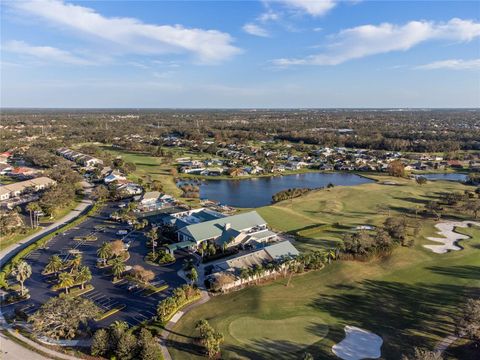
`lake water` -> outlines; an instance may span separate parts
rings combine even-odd
[[[342,173],[306,173],[302,174],[237,180],[211,180],[203,181],[200,186],[200,195],[201,199],[205,199],[214,200],[227,205],[246,208],[265,206],[272,202],[272,196],[277,192],[291,188],[313,188],[324,187],[331,183],[335,185],[355,185],[372,182],[374,181],[354,174]]]
[[[418,176],[422,176],[430,180],[440,180],[455,181],[462,182],[466,181],[468,176],[467,174],[455,173],[438,173],[436,174],[428,174],[420,175]]]

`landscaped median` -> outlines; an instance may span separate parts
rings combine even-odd
[[[165,284],[166,285],[164,285],[158,287],[151,285],[147,286],[142,294],[143,296],[147,297],[168,289],[169,286]]]
[[[168,297],[161,301],[158,305],[157,311],[158,315],[158,319],[162,326],[165,326],[177,312],[186,306],[200,299],[201,297],[201,293],[199,289],[194,287],[190,285],[184,285],[175,289],[174,289],[172,297]]]
[[[99,315],[98,317],[94,318],[94,320],[98,322],[103,320],[108,317],[124,309],[126,306],[125,304],[121,304]]]
[[[40,238],[36,241],[20,251],[6,263],[4,264],[0,273],[0,287],[9,288],[5,280],[11,273],[13,266],[24,258],[27,254],[44,246],[53,238],[60,232],[64,232],[76,226],[86,220],[90,216],[95,213],[99,210],[99,204],[95,204],[88,212],[71,222],[66,224],[62,227],[59,228]]]

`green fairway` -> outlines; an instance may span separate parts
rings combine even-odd
[[[457,307],[467,296],[480,295],[480,229],[476,227],[456,229],[473,238],[459,242],[464,250],[440,254],[435,254],[421,245],[429,243],[424,237],[435,235],[434,220],[422,220],[422,229],[412,248],[398,247],[389,258],[367,262],[339,261],[327,266],[322,270],[294,277],[290,286],[286,287],[287,279],[281,279],[267,285],[251,287],[234,293],[215,297],[182,317],[170,336],[170,352],[175,360],[201,358],[198,343],[192,340],[196,337],[195,322],[199,319],[206,319],[226,337],[222,350],[222,359],[299,359],[306,350],[316,359],[336,359],[330,348],[343,339],[345,325],[359,326],[384,338],[382,357],[388,359],[400,359],[402,353],[414,346],[433,348],[436,343],[453,332],[455,319],[459,312]],[[390,204],[390,216],[413,210],[416,205],[420,205],[444,191],[462,191],[469,188],[458,183],[448,182],[429,183],[423,186],[416,185],[413,181],[394,179],[399,185],[366,184],[355,187],[338,187],[313,193],[301,198],[258,209],[274,229],[292,232],[305,238],[295,244],[303,250],[331,244],[331,240],[340,241],[342,233],[356,226],[365,224],[380,225],[389,214],[376,211],[378,203]],[[322,338],[323,324],[328,325],[328,333]],[[303,333],[321,337],[314,342]],[[322,326],[308,326],[309,321],[318,321]],[[277,323],[282,319],[288,322],[284,326]]]
[[[467,189],[471,190],[475,189],[459,183],[443,181],[433,182],[420,186],[413,180],[393,178],[386,176],[370,176],[379,182],[349,187],[338,187],[316,191],[296,199],[283,201],[279,203],[256,209],[274,230],[287,232],[295,235],[300,238],[299,245],[301,249],[311,249],[320,246],[329,246],[342,239],[342,235],[360,225],[381,225],[387,216],[396,216],[407,213],[413,215],[416,211],[421,211],[429,200],[433,200],[442,192],[462,192]],[[393,181],[398,185],[383,185],[383,181]],[[433,221],[426,221],[426,228],[433,226]],[[459,214],[460,218],[465,217]]]
[[[269,351],[279,353],[296,351],[297,347],[302,347],[306,348],[316,343],[326,336],[328,332],[328,327],[321,318],[309,316],[297,316],[279,320],[263,319],[247,316],[238,318],[232,321],[229,326],[229,334],[237,341],[244,344],[252,349],[259,348],[256,350],[260,351],[265,341],[270,343]]]

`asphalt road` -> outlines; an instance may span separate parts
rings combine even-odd
[[[109,203],[98,215],[89,218],[78,226],[56,236],[48,243],[46,248],[37,250],[27,255],[25,259],[32,267],[32,276],[25,282],[25,286],[29,289],[31,297],[28,301],[2,308],[4,313],[12,312],[16,307],[24,309],[29,316],[43,303],[59,293],[51,290],[54,281],[50,282],[50,278],[41,274],[50,257],[56,253],[64,259],[69,258],[68,250],[76,248],[81,251],[83,256],[83,265],[87,265],[93,274],[91,284],[96,288],[83,296],[92,300],[105,311],[119,304],[127,305],[124,309],[98,323],[93,324],[93,328],[106,326],[112,322],[118,320],[125,321],[132,326],[155,315],[158,302],[167,296],[176,287],[186,282],[176,274],[181,269],[184,258],[188,254],[178,255],[175,263],[169,266],[163,267],[146,264],[143,260],[148,251],[146,244],[147,239],[142,232],[131,232],[125,240],[132,241],[129,249],[130,257],[126,264],[131,266],[139,264],[155,273],[155,279],[151,282],[158,282],[163,281],[169,285],[169,289],[148,297],[142,296],[141,291],[129,290],[129,286],[126,282],[113,284],[109,269],[100,269],[96,267],[97,259],[96,251],[104,241],[110,241],[122,238],[115,233],[120,229],[126,229],[126,225],[109,221],[108,217],[110,213],[118,209],[119,203]],[[77,237],[83,237],[91,233],[100,225],[106,226],[105,232],[95,232],[98,240],[94,242],[81,242],[73,239]]]

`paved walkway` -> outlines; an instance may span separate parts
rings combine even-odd
[[[182,315],[176,318],[175,321],[170,320],[166,325],[165,328],[160,335],[160,344],[164,360],[173,360],[168,350],[167,345],[168,337],[170,334],[172,329],[176,324],[176,323],[180,318],[191,310],[205,303],[211,299],[207,291],[202,290],[200,300],[190,304],[181,310]]]
[[[0,358],[3,360],[16,360],[20,359],[31,360],[40,360],[49,359],[49,358],[32,351],[20,345],[13,341],[4,334],[0,332]]]

